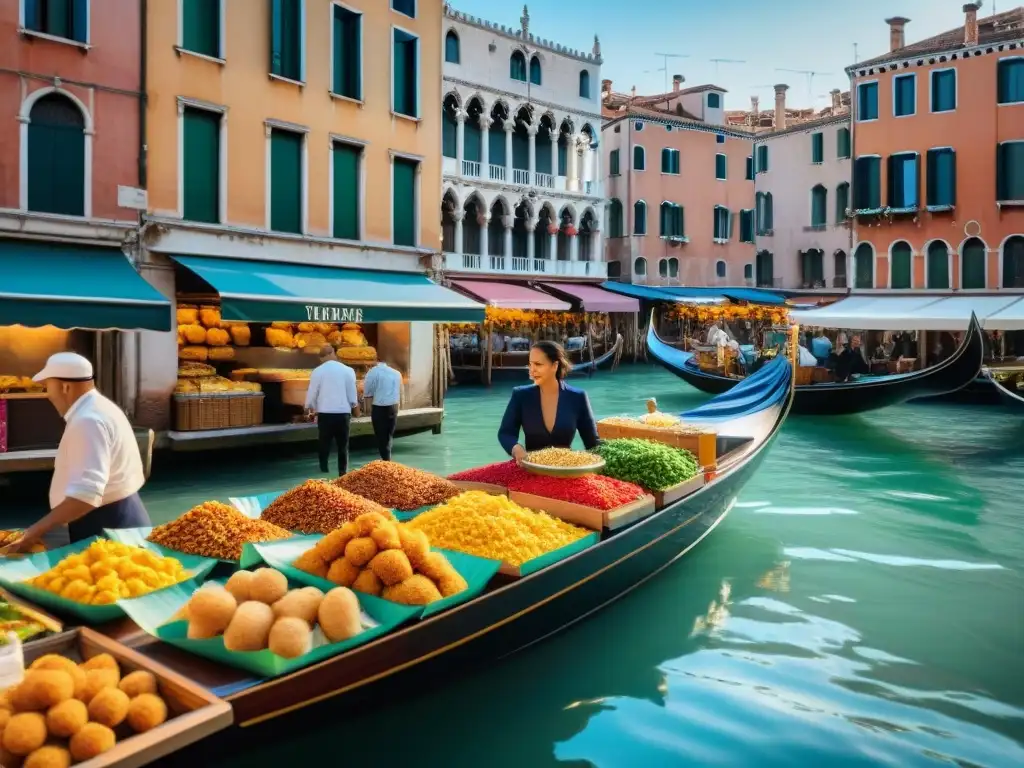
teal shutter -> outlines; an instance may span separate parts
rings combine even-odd
[[[442,106],[442,151],[443,157],[452,158],[457,158],[457,127],[455,122],[446,109]],[[493,154],[490,159],[494,162]]]
[[[870,246],[863,244],[857,248],[854,257],[855,281],[855,288],[862,289],[868,289],[873,288],[873,266],[872,262],[874,258]]]
[[[944,70],[937,72],[933,72],[931,81],[932,93],[932,98],[931,108],[933,112],[944,112],[956,109],[956,72],[952,70]]]
[[[623,211],[621,201],[614,199],[610,202],[609,209],[609,237],[623,237]],[[540,232],[541,227],[539,225],[535,231],[539,235],[547,235]]]
[[[928,247],[926,270],[928,289],[950,289],[949,262],[949,251],[944,243],[934,242]]]
[[[680,174],[680,155],[679,151],[673,151],[671,154],[671,166],[673,174]]]
[[[722,180],[727,178],[727,167],[726,156],[721,154],[717,154],[715,160],[715,167],[716,179]]]
[[[72,4],[71,15],[71,39],[81,42],[87,42],[88,34],[88,26],[89,0],[71,0]]]
[[[904,242],[893,245],[890,268],[890,289],[909,289],[911,285],[911,266],[912,258],[910,245]]]
[[[961,289],[986,289],[986,274],[987,270],[985,245],[975,237],[964,244],[961,268]]]
[[[670,162],[669,158],[670,154],[668,149],[663,148],[661,154],[661,173],[669,173]]]
[[[846,210],[849,206],[849,185],[845,182],[838,185],[836,191],[836,207],[835,216],[837,225],[842,224],[846,219]]]
[[[489,133],[489,164],[504,167],[506,164],[506,154],[505,135],[503,130],[492,130]],[[456,156],[453,153],[452,157]]]
[[[271,17],[270,22],[270,73],[278,75],[283,75],[283,28],[284,0],[271,0],[270,11]]]
[[[74,39],[73,34],[73,0],[44,0],[42,32],[66,39]]]
[[[527,170],[529,163],[529,142],[528,135],[522,131],[516,131],[513,135],[512,148],[513,152],[512,163],[514,169]]]
[[[80,111],[69,99],[57,94],[50,94],[37,101],[31,110],[28,131],[28,209],[32,211],[78,216],[85,214],[85,146],[84,119]]]
[[[590,76],[588,71],[584,70],[579,73],[579,94],[580,98],[589,99],[590,97]]]
[[[560,140],[558,146],[558,176],[567,176],[567,169],[568,147],[567,143]]]
[[[302,228],[302,156],[303,136],[289,131],[274,129],[271,135],[271,167],[270,172],[271,198],[271,231],[301,234]]]
[[[756,172],[761,173],[769,171],[769,164],[768,149],[767,145],[762,145],[757,148],[757,163]]]
[[[619,150],[614,150],[610,152],[609,167],[609,174],[613,176],[620,174]]]
[[[526,63],[524,54],[519,51],[515,51],[510,58],[510,78],[514,80],[526,82]]]
[[[823,134],[819,132],[811,135],[812,143],[812,163],[823,163]]]
[[[1002,104],[1008,104],[1024,102],[1024,59],[1020,58],[999,60],[997,80],[998,102]]]
[[[360,164],[362,148],[342,143],[335,143],[332,150],[333,158],[333,237],[343,239],[360,240]]]
[[[734,228],[734,217],[731,211],[726,210],[725,214],[726,218],[727,226],[727,239],[731,240],[733,236]]]
[[[333,29],[334,53],[332,88],[334,93],[358,100],[362,100],[361,87],[361,28],[362,16],[339,6],[334,6]]]
[[[529,69],[530,83],[538,86],[542,84],[542,74],[540,61],[538,57],[534,56],[530,61]]]
[[[418,244],[415,222],[417,202],[415,190],[417,163],[414,161],[395,157],[393,163],[393,244],[414,247]]]
[[[40,4],[41,0],[22,0],[23,3],[25,28],[34,31],[42,31],[42,24]]]
[[[660,235],[664,237],[670,235],[670,225],[669,221],[670,211],[670,207],[668,203],[662,203],[659,210],[660,216]]]
[[[849,158],[851,153],[850,149],[850,131],[845,127],[837,130],[837,158]]]
[[[182,0],[182,47],[186,50],[221,59],[220,42],[220,3],[224,0]]]
[[[1007,288],[1024,288],[1024,237],[1018,235],[1008,239],[1003,248],[1003,264],[1002,287]]]
[[[677,206],[676,210],[677,212],[677,217],[678,235],[681,237],[685,237],[685,209],[681,206]]]
[[[771,193],[766,193],[765,198],[765,226],[766,230],[772,231],[774,230],[773,197]]]
[[[1024,200],[1024,141],[1017,142],[1005,142],[997,145],[997,200],[1002,201],[1017,201]]]
[[[271,74],[297,81],[302,81],[301,62],[301,52],[303,36],[301,0],[271,0],[270,10],[271,14]]]
[[[753,160],[753,156],[751,156],[746,158],[745,177],[746,180],[753,180],[754,176]]]
[[[416,16],[415,12],[417,0],[391,0],[391,8],[396,11],[411,18],[415,18]]]
[[[481,162],[482,158],[482,132],[479,124],[473,119],[467,119],[464,125],[464,159],[468,161]],[[537,161],[539,166],[543,158],[543,152],[538,144],[537,151]],[[548,148],[547,153],[547,165],[550,166],[550,149]],[[548,172],[543,170],[538,167],[537,170],[541,172]]]
[[[393,48],[394,70],[393,74],[394,108],[395,112],[412,117],[418,117],[417,103],[418,99],[417,47],[418,39],[400,30],[394,29]]]
[[[646,235],[646,204],[641,201],[637,201],[634,205],[634,234],[639,235]]]
[[[221,114],[205,110],[186,108],[183,117],[183,169],[184,199],[183,216],[185,220],[199,222],[220,223],[219,202],[220,158],[219,138]]]
[[[641,146],[635,146],[633,149],[633,169],[637,171],[645,171],[645,149]]]
[[[449,63],[460,64],[460,53],[459,38],[453,30],[449,30],[446,34],[445,43],[445,62]]]
[[[906,116],[915,114],[916,110],[916,76],[910,75],[894,78],[895,98],[895,114],[898,116]]]
[[[956,173],[956,164],[955,153],[951,150],[929,150],[927,157],[926,202],[927,206],[950,206],[955,205]]]
[[[827,191],[824,187],[816,186],[812,191],[812,203],[811,226],[824,226],[827,221]]]

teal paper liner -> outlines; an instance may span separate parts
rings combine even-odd
[[[525,562],[519,568],[520,576],[526,576],[556,563],[588,548],[600,542],[600,533],[594,532],[574,542],[563,547]]]
[[[163,554],[177,558],[194,556],[171,549],[148,541],[147,538],[153,529],[145,527],[141,528],[115,529],[104,529],[104,534],[110,539],[124,543],[156,549]],[[255,551],[251,549],[251,545],[247,544],[243,546],[241,560],[219,559],[214,559],[214,561],[228,564],[243,569],[247,569],[260,563],[261,559]]]

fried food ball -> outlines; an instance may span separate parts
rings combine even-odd
[[[157,693],[158,688],[157,679],[151,672],[143,670],[137,670],[126,675],[119,683],[118,688],[128,695],[129,699],[134,698],[143,693]]]
[[[297,658],[309,652],[312,648],[312,633],[309,623],[303,619],[298,617],[285,616],[276,621],[270,631],[268,645],[269,649],[278,656],[290,659]]]
[[[110,669],[116,671],[120,677],[120,668],[118,663],[114,657],[108,653],[102,653],[88,659],[78,666],[87,671],[95,669]]]
[[[429,540],[426,535],[422,531],[411,529],[404,525],[400,525],[398,528],[402,549],[408,557],[414,568],[419,568],[424,559],[430,550]]]
[[[38,658],[30,665],[30,669],[35,670],[58,670],[69,671],[78,667],[74,661],[58,654],[46,654]]]
[[[329,567],[329,563],[322,559],[315,547],[305,552],[294,561],[293,565],[300,570],[325,579],[328,577]]]
[[[273,611],[269,605],[259,601],[253,600],[240,604],[224,634],[224,645],[227,650],[236,651],[258,651],[266,648],[269,633],[274,620]]]
[[[30,670],[26,674],[14,693],[13,691],[15,708],[19,711],[44,711],[50,707],[71,698],[74,693],[74,680],[70,673],[64,670],[44,669]]]
[[[384,585],[390,586],[400,583],[413,575],[413,568],[407,556],[403,551],[396,549],[381,551],[369,562],[369,568],[374,572]]]
[[[383,590],[384,585],[378,576],[369,567],[362,570],[356,580],[352,583],[351,588],[355,591],[376,596],[380,596]]]
[[[46,715],[46,722],[49,734],[59,738],[69,738],[79,731],[88,721],[88,709],[85,703],[77,699],[70,699],[50,708]]]
[[[93,669],[86,672],[86,684],[82,691],[81,697],[75,696],[88,704],[92,699],[96,695],[102,690],[106,688],[116,688],[121,680],[117,670],[105,669]]]
[[[0,709],[0,738],[2,738],[2,734],[3,730],[6,726],[10,718],[13,714],[10,710],[6,709]]]
[[[251,581],[253,577],[253,572],[245,570],[235,571],[225,584],[225,589],[233,595],[238,604],[247,601],[251,599]]]
[[[23,765],[24,757],[14,755],[1,746],[0,747],[0,766],[7,768],[19,768]]]
[[[370,535],[377,545],[379,550],[397,550],[401,549],[401,543],[396,524],[389,522],[385,522],[373,530]]]
[[[366,512],[354,520],[360,536],[370,536],[375,529],[388,522],[388,518],[378,512]]]
[[[116,743],[116,736],[110,728],[99,723],[88,723],[70,739],[69,746],[72,757],[75,762],[82,762],[95,757],[113,748]]]
[[[290,591],[272,606],[275,617],[279,619],[286,617],[296,617],[310,624],[315,622],[318,608],[324,594],[314,586]]]
[[[343,557],[334,561],[331,565],[327,575],[328,580],[340,586],[349,587],[353,584],[360,572],[360,568],[347,558]]]
[[[8,695],[8,691],[0,692],[0,709],[11,711],[12,707]]]
[[[12,716],[4,729],[2,739],[3,748],[16,756],[25,756],[43,746],[47,737],[46,718],[38,712],[22,712]]]
[[[126,717],[130,699],[126,693],[118,688],[105,688],[97,693],[88,704],[89,720],[114,728],[122,722]]]
[[[259,568],[253,572],[253,576],[250,582],[250,600],[262,602],[269,606],[284,596],[288,591],[287,579],[283,573],[271,568]]]
[[[360,568],[367,564],[378,552],[378,548],[375,542],[368,535],[358,537],[352,540],[346,545],[345,552],[345,558],[351,562],[356,567]]]
[[[453,569],[450,573],[444,575],[436,582],[441,595],[446,598],[462,592],[468,588],[468,583],[458,572]]]
[[[163,699],[153,693],[142,693],[130,702],[126,719],[130,727],[137,733],[142,733],[152,729],[162,724],[166,721],[168,713],[166,704]]]
[[[422,606],[441,599],[441,594],[436,585],[428,578],[421,574],[415,574],[398,584],[384,589],[382,597],[387,600],[407,605]]]
[[[345,547],[355,536],[352,528],[347,528],[343,526],[330,532],[315,545],[314,549],[320,558],[325,562],[329,563],[343,556]]]
[[[348,639],[362,632],[359,601],[354,592],[347,588],[339,587],[328,592],[321,603],[318,612],[318,622],[326,638],[331,642],[340,642]]]
[[[219,585],[211,584],[202,587],[193,594],[188,604],[189,627],[188,636],[192,639],[198,639],[212,637],[224,631],[230,622],[237,608],[237,602],[232,593]]]
[[[421,573],[435,582],[454,571],[453,567],[444,555],[438,552],[431,551],[426,554],[417,569]]]
[[[63,747],[54,745],[48,745],[34,751],[27,757],[23,764],[23,768],[68,768],[71,764],[72,758],[70,752]]]

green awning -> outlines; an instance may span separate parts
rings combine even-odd
[[[484,319],[484,306],[436,284],[420,273],[382,272],[276,262],[244,260],[199,256],[171,256],[175,261],[198,276],[221,296],[221,316],[226,320],[256,322],[369,322],[412,321],[480,323]]]
[[[169,331],[173,328],[171,303],[140,276],[119,249],[46,242],[0,239],[0,326],[17,325],[36,327],[51,325],[65,329],[105,329]]]

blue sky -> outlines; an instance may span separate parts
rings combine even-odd
[[[573,48],[590,51],[595,33],[600,36],[604,61],[601,78],[612,79],[616,91],[627,92],[635,84],[639,93],[662,92],[665,83],[664,60],[654,53],[688,54],[687,58],[669,59],[667,75],[684,74],[687,86],[713,82],[727,89],[726,109],[748,109],[751,95],[760,95],[762,110],[774,104],[772,83],[789,83],[788,104],[795,107],[828,105],[828,91],[849,86],[843,69],[854,62],[854,43],[860,61],[888,51],[889,31],[884,19],[897,14],[912,19],[906,28],[906,41],[911,43],[963,24],[962,0],[856,0],[851,4],[822,0],[535,0],[529,3],[532,33]],[[450,0],[457,10],[518,28],[523,4],[517,0]],[[811,90],[806,74],[780,72],[776,69],[817,70]],[[1017,6],[1022,0],[996,0],[997,11],[1005,11]],[[992,0],[985,0],[980,16],[992,14]],[[720,63],[717,70],[712,58],[741,60],[746,63]]]

